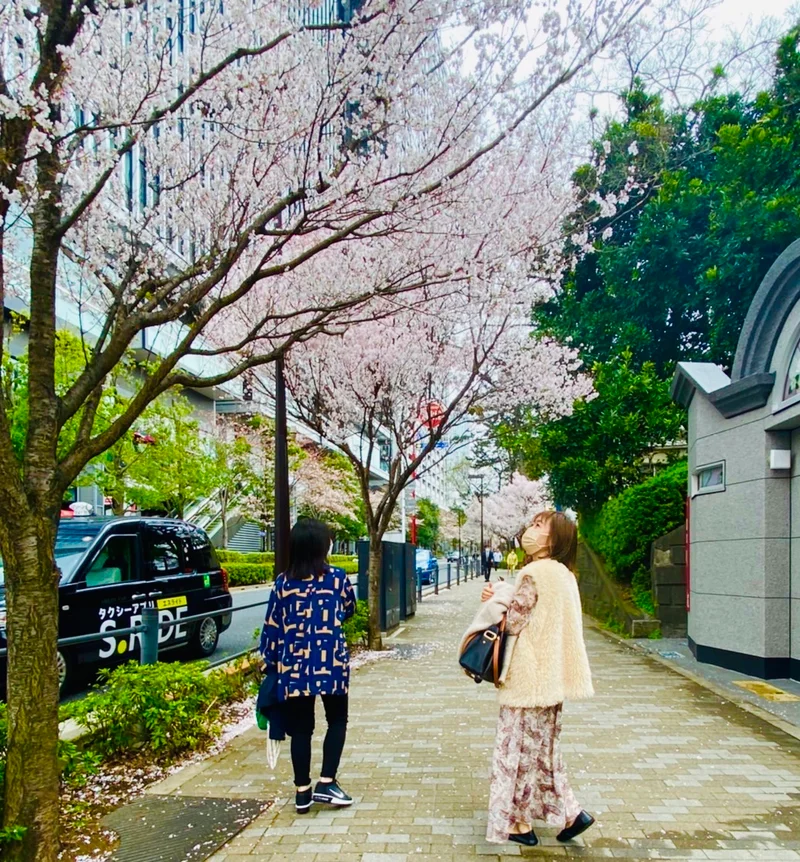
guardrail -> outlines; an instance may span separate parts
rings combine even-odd
[[[175,620],[159,621],[157,607],[145,607],[142,612],[142,622],[134,626],[113,630],[113,637],[125,636],[133,634],[140,635],[141,645],[140,665],[152,664],[158,661],[159,642],[158,635],[160,630],[175,626]],[[211,617],[218,617],[258,607],[266,607],[267,601],[215,610],[180,618],[181,625],[198,621]],[[111,635],[108,631],[58,639],[58,647],[73,646],[106,639]],[[478,566],[474,560],[468,559],[464,568],[463,581],[477,577]],[[439,582],[438,577],[432,588],[423,593],[421,581],[418,585],[418,601],[422,601],[424,595],[439,594]],[[447,562],[447,589],[451,588],[451,563]],[[460,585],[461,575],[460,562],[456,567],[456,583]],[[7,649],[3,648],[0,652],[0,657],[7,656]]]
[[[158,660],[158,634],[161,629],[172,628],[175,624],[175,620],[159,621],[157,607],[147,607],[142,610],[142,622],[132,627],[113,629],[112,633],[108,631],[59,639],[57,643],[59,647],[83,644],[108,638],[111,633],[115,637],[134,634],[141,635],[141,653],[140,664],[152,664]],[[257,607],[265,607],[268,602],[258,602],[236,607],[230,607],[179,618],[181,625],[198,621],[211,617],[222,616]],[[0,649],[0,656],[7,656],[7,649]]]
[[[468,557],[464,566],[463,581],[476,578],[480,572],[480,562],[471,557]],[[439,576],[430,589],[424,592],[420,579],[417,583],[417,601],[420,603],[425,595],[439,595]],[[462,577],[461,570],[461,562],[460,559],[456,561],[456,585],[460,585]],[[451,562],[447,560],[447,572],[446,589],[451,589]]]

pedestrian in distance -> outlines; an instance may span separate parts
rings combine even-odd
[[[487,544],[483,550],[482,555],[482,569],[485,581],[489,583],[491,576],[491,571],[494,560],[494,556],[491,547]]]
[[[278,690],[284,729],[291,740],[291,755],[296,791],[295,803],[298,814],[307,812],[314,801],[342,807],[351,805],[353,800],[338,784],[337,774],[346,738],[350,668],[348,650],[342,626],[355,612],[355,595],[349,579],[343,570],[330,567],[327,557],[332,545],[330,529],[323,523],[313,519],[300,519],[290,533],[288,569],[276,577],[269,600],[259,649],[267,666],[277,668]],[[311,746],[315,725],[315,705],[318,694],[323,703],[327,725],[320,778],[312,790],[311,771]]]
[[[508,840],[529,847],[539,844],[532,825],[538,820],[561,829],[556,838],[563,843],[577,836],[594,824],[594,820],[578,803],[567,779],[560,748],[563,701],[593,696],[592,680],[583,637],[581,603],[575,575],[577,528],[563,513],[548,511],[538,514],[519,540],[526,557],[506,606],[506,633],[517,636],[503,684],[498,688],[499,715],[491,776],[487,841],[498,844]],[[490,583],[483,588],[482,602],[492,601],[496,589]]]

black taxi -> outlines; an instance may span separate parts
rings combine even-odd
[[[141,634],[118,635],[114,632],[140,624],[144,607],[157,607],[160,623],[170,623],[159,630],[159,655],[179,647],[189,648],[196,657],[208,657],[216,650],[219,634],[230,626],[232,613],[208,617],[192,623],[181,623],[182,618],[232,608],[227,575],[221,567],[211,542],[202,530],[183,521],[159,518],[119,517],[111,518],[78,518],[60,521],[55,548],[56,561],[61,573],[60,588],[59,638],[66,638],[98,632],[106,635],[100,640],[58,649],[59,674],[62,690],[79,669],[108,666],[140,657]],[[5,648],[5,590],[0,567],[0,647]],[[0,672],[5,677],[5,657]]]

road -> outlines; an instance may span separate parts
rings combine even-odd
[[[212,664],[219,663],[256,645],[260,636],[261,628],[263,624],[268,597],[271,590],[271,586],[232,591],[233,608],[257,603],[261,603],[261,607],[256,607],[234,613],[230,628],[220,635],[218,647],[211,659]]]

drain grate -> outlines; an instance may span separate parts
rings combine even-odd
[[[161,796],[145,796],[112,812],[103,819],[103,825],[120,835],[120,845],[112,858],[113,862],[198,862],[205,859],[246,826],[270,804],[264,800]]]

